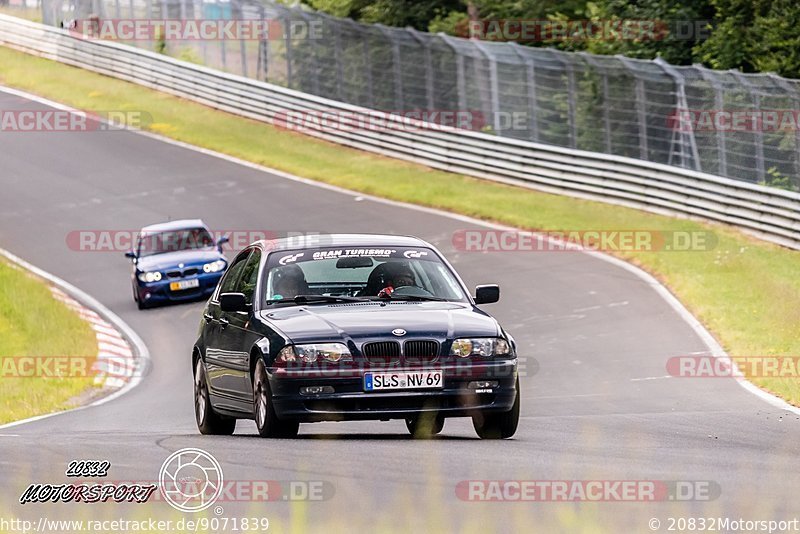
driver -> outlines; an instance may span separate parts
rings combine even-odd
[[[275,270],[273,284],[273,299],[292,299],[299,295],[303,295],[308,293],[308,286],[302,269],[296,265],[288,265]]]
[[[410,267],[404,263],[397,263],[395,264],[388,264],[386,276],[384,280],[385,286],[378,294],[379,297],[383,297],[390,296],[394,290],[401,287],[412,286],[416,286],[416,279],[414,274]]]

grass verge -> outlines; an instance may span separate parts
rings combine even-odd
[[[69,370],[57,369],[53,360],[48,361],[48,357],[58,357],[58,361],[79,365],[78,369],[90,369],[97,352],[96,338],[89,325],[70,309],[55,299],[44,282],[11,264],[0,260],[0,407],[0,424],[65,409],[74,406],[76,397],[93,387],[93,378],[85,375],[80,377],[69,376]],[[38,370],[34,362],[40,363]]]
[[[155,118],[149,129],[169,137],[316,180],[391,199],[430,206],[526,229],[547,230],[615,230],[712,231],[719,240],[711,251],[661,252],[620,251],[616,254],[657,276],[709,329],[733,357],[773,355],[800,356],[800,254],[755,239],[728,227],[666,217],[634,210],[483,181],[346,148],[219,111],[132,84],[0,47],[0,83],[30,91],[84,110],[145,110]],[[800,379],[790,378],[752,378],[756,384],[800,406]]]

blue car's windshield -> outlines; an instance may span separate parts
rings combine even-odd
[[[375,246],[359,248],[325,248],[306,250],[275,252],[269,256],[263,287],[265,304],[275,304],[291,301],[299,295],[306,296],[305,302],[332,300],[334,296],[346,299],[377,299],[467,301],[466,297],[458,281],[450,270],[431,249]]]
[[[140,236],[137,251],[139,257],[149,256],[169,252],[207,248],[215,246],[215,241],[209,232],[204,228],[189,228],[180,230],[150,233],[146,233]]]

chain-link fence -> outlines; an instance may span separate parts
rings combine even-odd
[[[229,0],[43,0],[42,21],[53,26],[76,20],[116,21],[134,19],[200,21],[272,21],[268,29],[253,37],[218,39],[170,39],[161,34],[128,42],[179,58],[336,100],[378,110],[400,113],[416,111],[467,111],[484,117],[479,128],[498,135],[561,146],[620,155],[694,169],[741,180],[794,190],[800,189],[800,81],[773,76],[714,71],[698,66],[677,67],[664,62],[576,53],[459,38],[379,25],[366,25],[268,1]]]

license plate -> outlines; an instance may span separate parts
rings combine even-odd
[[[430,371],[428,372],[409,372],[387,373],[365,373],[364,378],[364,391],[370,391],[393,390],[443,388],[443,379],[441,371]]]
[[[199,287],[199,279],[190,279],[192,280],[187,280],[175,282],[171,282],[169,287],[171,291],[179,291]]]

